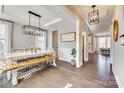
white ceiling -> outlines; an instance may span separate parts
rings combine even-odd
[[[80,14],[84,19],[84,20],[87,24],[89,27],[91,32],[95,34],[108,32],[109,31],[109,27],[112,21],[112,19],[114,11],[114,6],[108,5],[96,5],[95,9],[98,9],[99,11],[100,20],[99,24],[91,25],[88,23],[88,12],[92,11],[92,10],[91,6],[93,5],[78,5],[74,6]]]
[[[41,27],[51,30],[71,30],[76,28],[74,28],[75,26],[75,19],[64,6],[50,5],[43,5],[45,6],[37,5],[6,5],[4,6],[4,10],[5,11],[1,12],[2,10],[2,6],[0,6],[0,18],[11,20],[17,23],[24,24],[24,25],[28,24],[29,20],[29,16],[28,12],[29,10],[36,13],[41,15],[42,16],[41,19]],[[31,25],[36,26],[38,26],[38,22],[39,22],[38,18],[34,16],[31,16]],[[72,27],[68,27],[69,24]],[[65,29],[66,28],[68,29]]]
[[[2,6],[0,6],[0,18],[2,18],[14,21],[14,22],[26,25],[27,23],[28,25],[28,19],[29,17],[28,12],[29,10],[41,15],[41,27],[50,30],[59,30],[70,31],[74,31],[76,27],[75,22],[76,19],[75,18],[66,7],[59,5],[5,5],[4,7],[4,11],[2,14]],[[90,31],[94,33],[95,34],[101,33],[105,33],[105,32],[109,31],[109,27],[111,23],[112,17],[114,10],[114,6],[106,5],[97,5],[96,8],[97,9],[100,11],[100,23],[98,24],[93,25],[89,25],[88,21],[88,17],[87,16],[89,11],[93,11],[92,10],[91,6],[87,5],[76,5],[74,6],[80,14],[84,19],[85,23],[86,22],[90,29]],[[31,16],[31,25],[38,26],[38,18],[33,16]]]

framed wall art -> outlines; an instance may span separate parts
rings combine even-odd
[[[70,33],[65,33],[61,34],[61,41],[64,42],[71,42],[76,40],[76,32],[68,32]]]

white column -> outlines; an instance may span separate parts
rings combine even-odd
[[[83,55],[82,51],[83,53],[82,46],[82,22],[78,21],[76,21],[76,49],[77,53],[76,58],[76,67],[78,68],[82,66],[83,65],[83,61],[82,58],[83,60],[82,56],[83,57],[82,53]]]
[[[88,32],[85,31],[84,34],[84,61],[86,61],[87,63],[88,59]]]

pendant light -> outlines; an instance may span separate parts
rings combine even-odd
[[[93,10],[92,11],[88,13],[88,21],[90,25],[97,24],[99,23],[99,10],[95,10],[96,5],[93,5],[91,6]]]
[[[32,35],[34,35],[39,36],[44,35],[44,31],[48,31],[45,29],[40,28],[40,20],[41,16],[31,11],[28,11],[29,15],[29,25],[24,25],[22,28],[22,30],[23,34]],[[31,26],[30,21],[30,16],[31,14],[39,18],[39,27]]]

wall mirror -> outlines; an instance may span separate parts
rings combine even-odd
[[[113,32],[114,30],[113,35],[114,41],[117,42],[119,34],[119,27],[118,20],[115,20],[113,26]]]

